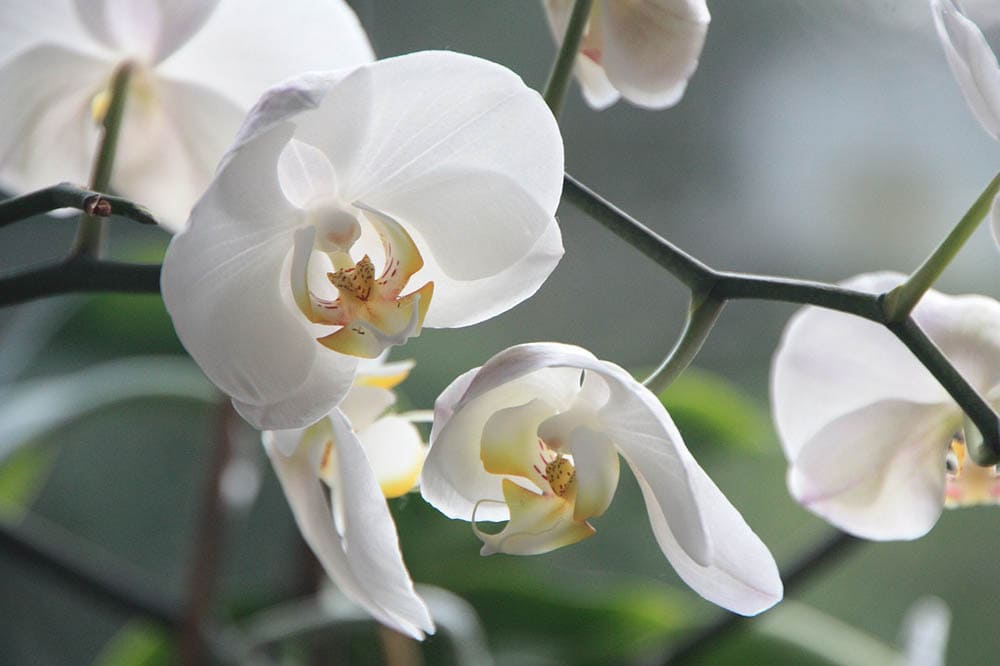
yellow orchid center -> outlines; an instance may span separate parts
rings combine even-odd
[[[982,467],[972,463],[968,456],[965,442],[961,435],[955,435],[949,445],[945,458],[946,473],[945,506],[951,508],[980,505],[1000,504],[1000,480],[996,466]]]
[[[308,226],[297,232],[291,274],[293,296],[299,308],[311,322],[341,327],[331,334],[318,338],[319,343],[337,352],[364,358],[374,358],[391,346],[401,344],[411,337],[419,335],[433,292],[433,281],[405,295],[400,295],[412,276],[423,266],[423,260],[413,240],[403,227],[387,216],[368,210],[363,215],[381,237],[385,258],[381,273],[377,278],[375,265],[367,254],[355,263],[348,252],[361,235],[359,222],[354,214],[334,203],[324,201],[311,207],[306,217]],[[325,273],[329,284],[336,289],[337,298],[330,298],[309,286],[309,265],[315,253],[325,254],[334,270]]]
[[[487,420],[482,433],[480,458],[487,473],[505,476],[501,485],[505,503],[509,511],[509,521],[499,533],[491,534],[481,531],[473,519],[473,530],[484,543],[481,553],[538,554],[580,541],[594,534],[595,530],[587,521],[604,513],[613,496],[619,473],[617,452],[605,434],[592,429],[581,422],[582,409],[557,413],[544,400],[536,399],[523,405],[499,410]],[[574,452],[583,454],[587,466],[578,468],[581,460]]]

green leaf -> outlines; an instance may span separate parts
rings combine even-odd
[[[47,447],[37,446],[27,446],[17,451],[0,465],[0,520],[17,520],[28,510],[43,488],[55,458],[55,451]]]
[[[659,396],[688,443],[695,445],[759,454],[774,437],[765,408],[749,397],[740,387],[721,376],[704,370],[689,368]]]
[[[104,647],[94,661],[92,666],[169,666],[175,663],[173,647],[169,636],[164,630],[142,621],[131,621],[122,627]]]

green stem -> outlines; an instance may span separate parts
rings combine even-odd
[[[117,68],[112,78],[110,103],[102,123],[103,131],[91,178],[90,189],[102,193],[108,192],[111,176],[133,65],[129,62],[125,62]],[[80,219],[76,240],[71,255],[99,258],[103,248],[105,232],[105,224],[102,217],[84,213]]]
[[[570,175],[565,173],[563,196],[575,206],[668,271],[695,293],[707,293],[715,282],[716,274],[712,269],[674,245],[597,194]]]
[[[160,265],[134,264],[96,260],[81,254],[58,263],[0,278],[0,307],[12,305],[52,295],[77,292],[159,293]]]
[[[580,44],[588,21],[593,0],[576,0],[573,7],[565,33],[561,42],[543,94],[544,99],[555,117],[559,117],[569,85]]]
[[[27,218],[61,208],[74,208],[91,215],[102,217],[113,215],[125,217],[141,224],[156,225],[157,223],[151,212],[142,206],[123,198],[106,195],[66,182],[65,182],[0,202],[0,228]]]
[[[988,213],[1000,188],[1000,174],[996,175],[978,198],[949,234],[926,260],[909,276],[905,282],[888,293],[884,300],[883,304],[888,320],[894,322],[902,321],[907,317],[927,290],[935,283]]]
[[[665,389],[684,371],[697,355],[712,329],[723,309],[726,301],[711,296],[698,301],[692,300],[684,330],[680,338],[670,353],[661,364],[643,383],[652,392],[657,395]]]

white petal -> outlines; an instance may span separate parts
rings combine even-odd
[[[79,19],[75,5],[77,0],[33,0],[29,2],[0,2],[0,61],[35,46],[45,43],[70,47],[91,54],[99,54],[106,55],[106,49],[95,41]]]
[[[330,156],[342,185],[342,198],[380,208],[379,202],[405,191],[419,191],[452,175],[471,171],[504,175],[525,191],[551,216],[557,208],[562,188],[563,152],[558,126],[541,97],[523,84],[520,78],[504,67],[478,58],[449,52],[421,52],[384,60],[365,67],[371,78],[369,100],[360,95],[360,83],[349,78],[331,89],[320,111],[302,118],[296,137],[315,146]],[[345,117],[333,124],[326,114],[336,110]],[[342,161],[345,155],[353,160],[349,163]]]
[[[278,164],[278,178],[286,198],[294,205],[303,209],[313,200],[323,197],[332,197],[336,192],[336,181],[332,166],[324,154],[317,149],[293,138],[281,153]]]
[[[521,405],[541,396],[556,409],[567,409],[579,390],[579,371],[574,369],[550,368],[537,372],[526,371],[515,376],[507,376],[504,363],[494,364],[499,355],[482,368],[466,373],[453,382],[441,395],[435,405],[435,416],[431,436],[431,447],[424,465],[420,483],[422,496],[448,517],[471,520],[476,503],[482,500],[496,500],[481,505],[476,513],[476,520],[492,521],[507,520],[509,515],[503,502],[502,477],[486,473],[480,458],[483,430],[488,419],[497,411]]]
[[[249,108],[266,88],[302,72],[350,67],[372,61],[374,56],[367,38],[351,8],[342,0],[326,0],[322,3],[311,0],[222,0],[209,19],[194,36],[158,68],[167,75],[204,85],[218,91],[244,108]]]
[[[996,57],[979,28],[964,15],[954,0],[930,0],[936,27],[950,67],[974,115],[987,132],[996,139],[1000,140],[1000,71]]]
[[[581,55],[577,57],[574,67],[574,73],[580,85],[584,98],[591,107],[597,110],[602,110],[617,102],[620,97],[618,92],[608,80],[603,67],[592,60]],[[567,27],[572,7],[572,3],[566,0],[545,0],[544,4],[549,27],[556,44],[561,44]]]
[[[861,537],[879,540],[916,538],[926,533],[937,520],[943,508],[945,489],[945,454],[953,433],[962,424],[958,410],[899,401],[879,401],[833,420],[803,446],[789,471],[789,488],[797,500],[838,527]]]
[[[12,191],[23,191],[36,189],[67,180],[79,183],[87,183],[98,138],[98,129],[91,116],[91,100],[101,89],[114,66],[109,62],[93,58],[78,51],[50,45],[42,45],[28,50],[5,63],[0,70],[0,115],[4,120],[4,128],[0,135],[0,178],[4,187]]]
[[[654,516],[652,512],[657,505],[652,499],[646,486],[641,487],[651,512],[650,519],[658,542],[677,573],[693,590],[708,600],[741,615],[753,615],[762,612],[782,599],[783,587],[775,561],[766,547],[714,483],[693,459],[687,457],[688,474],[694,488],[705,529],[711,544],[711,558],[706,564],[700,564],[692,559],[686,549],[681,547],[662,515]]]
[[[110,48],[126,55],[137,57],[149,64],[154,64],[168,56],[201,28],[217,5],[219,0],[76,0],[76,9],[82,22],[96,39]]]
[[[600,11],[604,41],[602,64],[609,80],[628,101],[645,108],[660,109],[672,106],[680,101],[689,79],[696,69],[711,18],[705,0],[644,0],[626,3],[601,0]]]
[[[427,450],[418,430],[409,420],[398,416],[386,416],[376,421],[366,428],[358,432],[358,437],[382,491],[386,497],[395,497],[403,495],[415,487],[420,474]]]
[[[395,393],[385,388],[355,383],[338,407],[351,424],[353,429],[358,432],[374,423],[383,412],[396,402]]]
[[[950,398],[931,375],[893,335],[880,325],[852,316],[818,308],[805,308],[797,313],[788,324],[772,363],[771,382],[772,412],[787,456],[794,461],[805,442],[827,423],[844,414],[877,401],[893,398],[928,404],[944,402]],[[890,289],[903,280],[901,275],[881,273],[861,276],[844,285],[877,294]]]
[[[175,232],[183,228],[194,204],[210,183],[219,161],[239,127],[243,116],[242,110],[212,90],[195,85],[160,78],[151,84],[151,99],[143,99],[141,94],[133,92],[133,98],[126,101],[126,110],[112,184],[116,191],[147,206],[156,213],[161,226]]]
[[[332,494],[343,519],[343,534],[338,534],[315,470],[305,451],[299,451],[289,458],[268,446],[268,451],[303,536],[333,580],[346,595],[383,623],[418,640],[435,630],[428,611],[416,593],[402,559],[392,518],[378,485],[359,443],[344,420],[335,413],[330,416],[336,442],[334,447],[339,475]]]
[[[620,473],[618,453],[609,437],[605,433],[593,430],[585,426],[579,426],[572,431],[564,450],[573,456],[577,485],[577,495],[574,508],[574,519],[580,521],[602,515],[610,504],[618,485]]]
[[[320,347],[283,285],[288,279],[285,265],[292,247],[297,214],[283,196],[276,175],[277,158],[292,133],[289,126],[277,125],[233,154],[194,211],[189,229],[174,238],[165,257],[162,281],[163,297],[182,343],[210,379],[242,406],[240,412],[253,418],[246,406],[278,408],[281,427],[303,427],[326,412],[344,396],[355,363]],[[275,427],[278,423],[257,421],[256,427]],[[301,399],[301,414],[295,412]]]

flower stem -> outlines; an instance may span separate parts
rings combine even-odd
[[[156,225],[157,221],[149,210],[142,206],[123,198],[106,195],[66,182],[58,184],[0,202],[0,228],[27,218],[61,208],[75,208],[93,216],[104,217],[115,215],[125,217],[141,224]]]
[[[576,0],[573,7],[565,33],[561,42],[543,94],[544,99],[555,117],[559,117],[565,98],[584,31],[588,21],[593,0]]]
[[[117,68],[112,78],[110,103],[102,122],[103,130],[91,178],[90,189],[104,194],[109,188],[113,164],[116,152],[133,65],[129,62],[125,62]],[[77,234],[71,256],[85,256],[99,258],[103,249],[105,230],[105,224],[102,217],[85,213],[80,218]]]
[[[710,296],[700,300],[692,299],[684,331],[670,353],[661,364],[643,383],[651,391],[657,395],[667,388],[688,366],[698,353],[707,338],[727,301]]]
[[[0,307],[12,305],[56,294],[88,292],[159,293],[161,266],[96,260],[82,254],[51,265],[0,278]]]
[[[1000,174],[997,174],[970,208],[948,235],[924,262],[901,284],[887,294],[883,302],[888,320],[892,322],[899,322],[906,318],[926,291],[935,283],[988,213],[1000,188]]]

